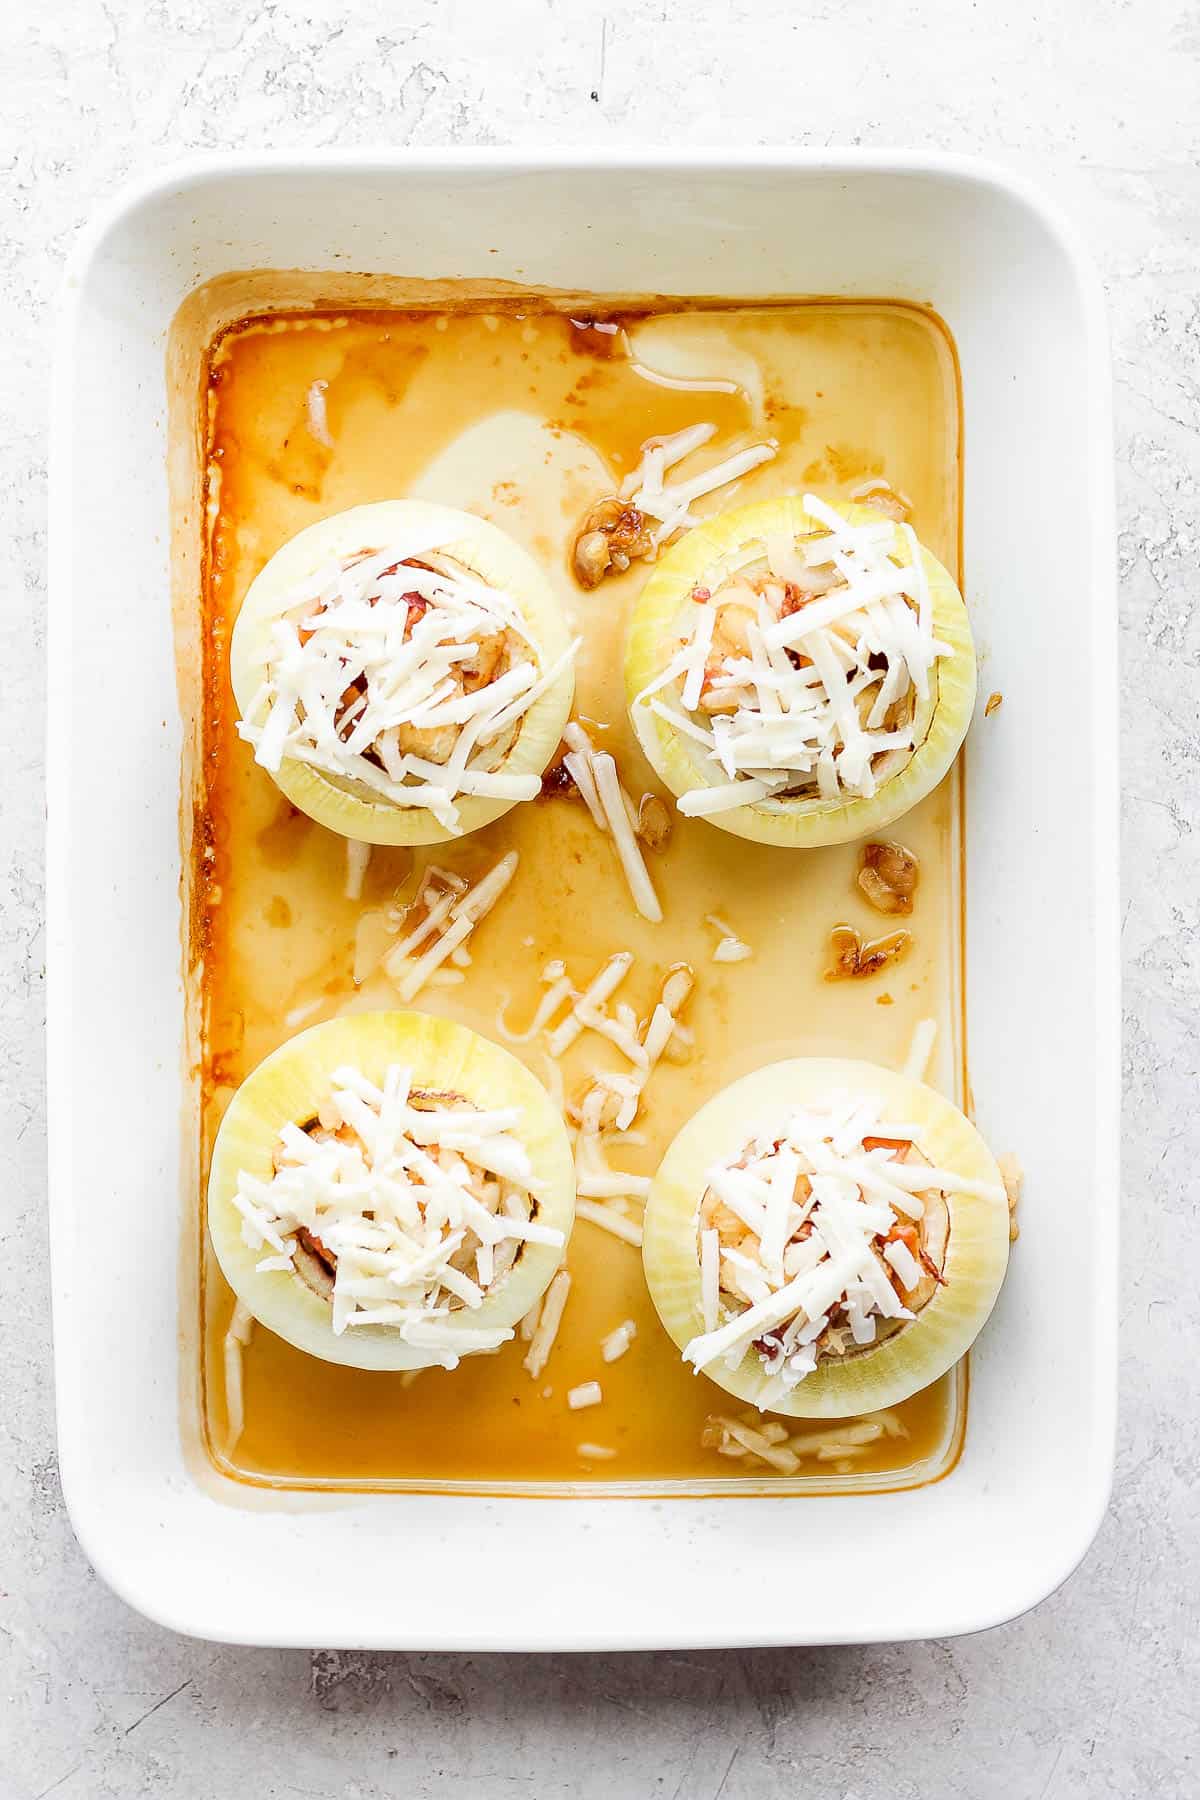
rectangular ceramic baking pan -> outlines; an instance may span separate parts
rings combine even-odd
[[[432,1649],[581,1649],[826,1643],[936,1636],[988,1627],[1040,1601],[1073,1569],[1095,1533],[1108,1495],[1114,1431],[1118,1076],[1115,604],[1108,355],[1098,280],[1063,222],[1011,176],[951,157],[774,151],[715,156],[437,154],[217,160],[175,169],[124,195],[84,236],[69,268],[57,356],[53,426],[48,772],[50,1193],[58,1416],[63,1487],[78,1536],[101,1575],[136,1608],[179,1631],[239,1642]],[[974,728],[967,755],[967,1031],[972,1088],[984,1136],[1019,1153],[1028,1174],[1020,1240],[998,1308],[975,1354],[965,1453],[946,1480],[916,1491],[874,1497],[625,1499],[268,1494],[221,1480],[199,1451],[191,1259],[194,1149],[181,973],[180,724],[170,598],[199,601],[194,569],[172,557],[168,488],[167,332],[196,286],[229,271],[266,269],[486,279],[585,291],[738,297],[875,296],[930,303],[949,324],[961,357],[965,430],[965,585],[982,654],[982,693],[1002,689],[1004,730]],[[176,540],[200,541],[200,520],[175,519]]]

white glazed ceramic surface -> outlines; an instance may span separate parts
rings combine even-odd
[[[949,1635],[1008,1619],[1043,1597],[1073,1569],[1097,1529],[1109,1489],[1115,1408],[1117,1077],[1115,596],[1108,353],[1099,284],[1068,229],[1011,176],[948,157],[770,152],[672,158],[566,155],[536,160],[482,153],[214,161],[178,169],[124,196],[82,239],[68,274],[56,370],[52,475],[48,829],[50,1190],[58,1414],[63,1486],[78,1536],[101,1574],[135,1607],[177,1630],[238,1642],[424,1649],[580,1649],[824,1643]],[[933,1487],[885,1497],[626,1500],[263,1494],[200,1472],[184,1451],[196,1377],[180,1360],[180,1321],[197,1302],[181,1268],[181,1174],[195,1128],[184,1115],[178,811],[180,746],[170,611],[164,349],[173,313],[194,286],[228,269],[375,269],[419,277],[480,277],[601,292],[878,296],[933,303],[953,331],[962,363],[965,434],[965,587],[981,657],[981,693],[1004,691],[1003,730],[974,727],[967,748],[968,1045],[978,1124],[992,1145],[1017,1150],[1028,1173],[1021,1239],[993,1319],[973,1359],[967,1445],[954,1472]],[[362,1560],[363,1581],[298,1583],[295,1569]],[[932,1545],[914,1582],[898,1541]],[[89,749],[104,743],[102,779]]]

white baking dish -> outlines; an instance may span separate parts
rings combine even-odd
[[[84,235],[68,276],[55,380],[49,702],[50,1192],[62,1482],[78,1536],[100,1572],[133,1606],[178,1630],[235,1641],[411,1648],[546,1649],[839,1642],[945,1635],[1004,1621],[1045,1596],[1073,1568],[1095,1533],[1108,1493],[1114,1424],[1118,1077],[1115,612],[1108,361],[1097,279],[1061,222],[1009,176],[949,157],[786,152],[677,158],[559,155],[543,159],[472,153],[212,161],[175,170],[127,194]],[[965,584],[984,658],[982,691],[1004,690],[1003,729],[975,727],[967,760],[968,1040],[977,1117],[992,1142],[1017,1148],[1028,1172],[1021,1240],[998,1309],[973,1359],[966,1451],[948,1479],[918,1491],[870,1497],[633,1500],[263,1494],[221,1480],[198,1456],[190,1262],[180,1259],[192,1124],[183,1105],[184,1003],[180,974],[179,764],[167,503],[166,338],[175,310],[196,285],[229,270],[275,268],[497,279],[606,293],[884,296],[933,303],[957,338],[965,394]]]

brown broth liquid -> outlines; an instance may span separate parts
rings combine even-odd
[[[355,929],[363,910],[382,908],[412,868],[412,852],[374,850],[361,903],[346,900],[344,842],[291,809],[237,736],[226,662],[230,629],[250,581],[282,543],[311,522],[358,503],[412,494],[473,510],[505,528],[541,560],[583,637],[575,711],[598,728],[634,798],[657,788],[628,728],[622,696],[622,636],[645,566],[584,594],[569,575],[568,550],[580,515],[636,465],[643,440],[706,419],[719,426],[708,455],[769,434],[780,444],[776,460],[694,507],[698,515],[800,489],[840,498],[880,474],[911,499],[916,531],[954,573],[959,563],[959,419],[954,349],[935,318],[903,305],[812,303],[665,314],[630,323],[631,356],[597,357],[596,335],[534,304],[525,312],[307,314],[244,322],[217,340],[209,367],[210,536],[206,588],[206,877],[195,882],[193,923],[204,941],[203,1162],[233,1089],[267,1052],[305,1026],[348,1010],[398,1004],[383,974],[353,984]],[[519,874],[470,942],[473,960],[459,986],[426,987],[417,1004],[496,1037],[499,1008],[518,1031],[532,1017],[546,961],[563,957],[577,988],[617,949],[636,952],[622,993],[645,1016],[666,966],[686,959],[698,980],[685,1020],[696,1036],[689,1062],[658,1065],[637,1123],[647,1142],[612,1151],[615,1166],[650,1174],[674,1133],[701,1104],[738,1075],[786,1056],[834,1053],[901,1066],[919,1020],[939,1021],[932,1081],[962,1098],[958,773],[890,833],[919,856],[921,876],[913,918],[891,922],[870,909],[855,886],[859,845],[802,853],[753,845],[677,815],[668,849],[647,859],[666,914],[658,927],[635,914],[613,850],[576,798],[521,805],[477,836],[415,854],[474,877],[515,847]],[[244,1355],[244,1432],[230,1448],[221,1350],[233,1299],[209,1251],[204,1251],[205,1412],[209,1451],[225,1471],[282,1485],[569,1486],[687,1484],[688,1491],[779,1487],[780,1479],[700,1447],[706,1416],[739,1413],[741,1404],[683,1366],[648,1302],[639,1252],[581,1220],[568,1248],[573,1287],[549,1366],[535,1383],[522,1367],[523,1344],[409,1379],[316,1361],[258,1326]],[[840,1469],[808,1460],[787,1488],[897,1487],[945,1471],[961,1438],[966,1382],[960,1370],[898,1408],[907,1435],[886,1438]],[[914,935],[907,958],[869,979],[826,981],[830,929],[845,922],[872,939],[903,923]],[[717,965],[711,913],[727,921],[755,952],[748,962]],[[607,1057],[588,1034],[563,1060],[569,1094]],[[736,381],[737,393],[669,389],[638,372],[633,361],[676,377]],[[600,1360],[599,1339],[627,1318],[638,1326],[631,1351],[609,1366]],[[331,449],[311,432],[306,396],[323,380]],[[599,1378],[604,1404],[572,1413],[567,1390]],[[533,1044],[514,1048],[544,1078],[547,1058]],[[592,1461],[579,1445],[602,1444],[616,1456]]]

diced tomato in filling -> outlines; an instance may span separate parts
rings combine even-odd
[[[920,1242],[918,1229],[915,1225],[898,1221],[888,1233],[885,1242],[902,1242],[908,1247],[914,1258],[919,1258]]]

